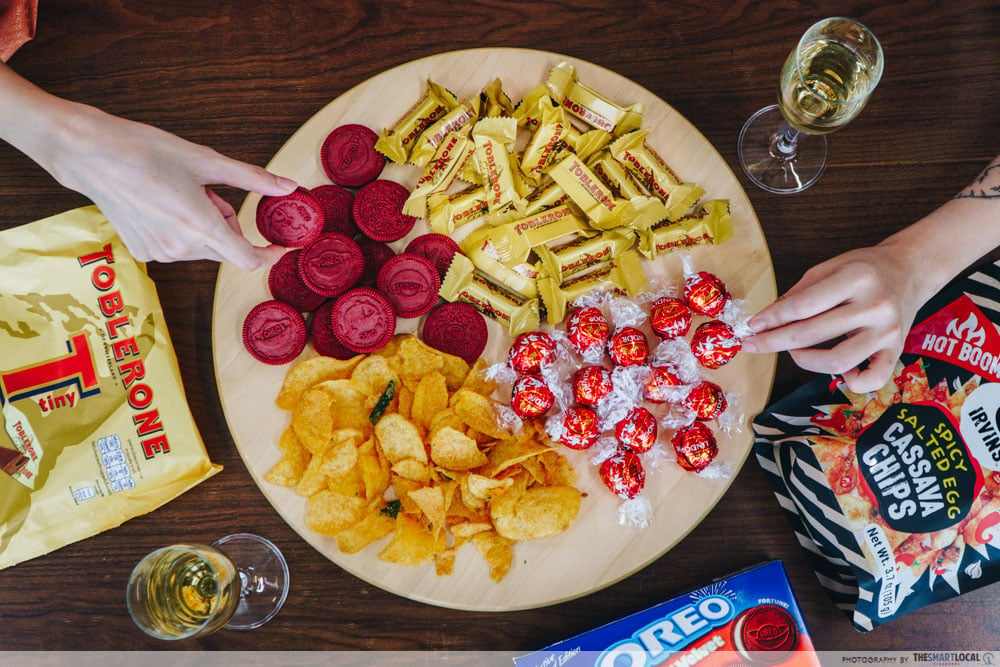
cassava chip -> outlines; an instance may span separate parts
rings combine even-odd
[[[330,393],[321,389],[313,388],[305,391],[294,408],[291,420],[291,425],[295,435],[301,443],[310,453],[314,455],[323,453],[330,444],[330,436],[334,428],[334,423],[332,407],[334,398]]]
[[[334,536],[338,533],[349,528],[359,522],[363,517],[367,502],[363,499],[324,490],[309,496],[306,502],[306,508],[305,521],[309,528],[323,535]]]
[[[496,420],[494,403],[488,398],[469,390],[461,389],[454,394],[454,410],[464,423],[480,432],[496,438],[510,437],[511,434],[502,428]]]
[[[322,470],[328,476],[334,477],[347,474],[358,462],[358,447],[363,437],[362,433],[353,429],[341,429],[333,433],[331,437],[331,446],[324,452]]]
[[[350,381],[353,387],[365,395],[377,397],[381,396],[389,382],[399,383],[399,378],[396,372],[391,369],[386,358],[378,355],[370,355],[355,366],[350,377]]]
[[[431,461],[448,470],[464,471],[480,467],[488,462],[487,456],[481,452],[476,441],[461,432],[449,427],[444,427],[434,432],[430,442],[431,454]]]
[[[471,539],[488,565],[491,579],[496,582],[501,581],[509,571],[513,561],[513,553],[511,541],[501,536],[493,530],[474,534]]]
[[[443,366],[443,360],[436,350],[425,345],[413,336],[407,336],[401,340],[395,356],[389,359],[390,363],[406,384],[416,384],[421,377],[433,371],[440,370]]]
[[[371,437],[358,448],[358,468],[361,474],[365,490],[365,497],[370,500],[381,497],[390,486],[390,467],[388,461],[378,455],[374,446],[374,437]]]
[[[304,360],[291,367],[285,377],[284,381],[276,399],[276,403],[281,409],[292,410],[304,392],[317,384],[329,380],[344,379],[349,377],[353,369],[365,356],[358,355],[346,360],[341,360],[325,356],[319,356]]]
[[[287,427],[279,439],[279,448],[282,453],[282,457],[264,476],[265,481],[279,486],[290,487],[294,486],[298,483],[310,460],[310,454],[302,445],[296,436],[292,427]]]
[[[446,509],[447,503],[444,490],[441,486],[425,486],[411,491],[409,495],[411,499],[419,508],[423,514],[431,524],[434,536],[437,537],[446,526]]]
[[[411,416],[414,421],[425,428],[429,429],[432,421],[436,415],[447,408],[449,398],[447,385],[444,377],[439,371],[433,371],[420,378],[413,395],[411,410]]]
[[[556,534],[566,529],[578,514],[581,501],[581,493],[576,488],[563,486],[534,486],[525,490],[524,494],[508,499],[506,494],[491,504],[490,515],[497,532],[501,536],[514,541],[538,539]]]
[[[456,553],[456,547],[450,547],[445,549],[440,553],[436,554],[434,558],[436,575],[440,576],[448,576],[453,573]]]
[[[552,451],[550,447],[545,446],[533,441],[504,440],[492,448],[488,456],[489,466],[481,472],[485,475],[494,478],[508,468],[525,460]]]
[[[425,483],[431,480],[431,473],[430,469],[426,463],[413,459],[405,459],[392,465],[392,472],[400,477],[417,482]]]
[[[353,526],[336,534],[335,538],[340,551],[350,554],[359,552],[370,544],[392,533],[396,524],[395,519],[377,510],[365,515],[363,519]]]
[[[326,489],[340,494],[366,499],[364,479],[358,467],[354,467],[345,473],[340,475],[326,477]]]
[[[496,390],[496,382],[486,378],[484,372],[487,367],[486,361],[480,357],[471,367],[462,382],[460,388],[469,390],[484,396],[490,396]]]
[[[439,355],[442,359],[442,365],[441,372],[445,379],[449,391],[455,391],[463,384],[469,372],[470,368],[469,364],[461,358],[453,355],[439,352]]]
[[[315,386],[313,390],[319,390],[327,393],[332,397],[331,410],[333,429],[350,428],[357,429],[367,433],[371,431],[372,425],[369,420],[369,414],[379,396],[369,396],[356,389],[350,380],[333,380],[321,383]]]
[[[492,524],[487,522],[463,522],[453,524],[449,527],[456,540],[456,544],[460,541],[464,542],[477,533],[489,531],[493,529]]]
[[[484,500],[490,500],[499,495],[499,492],[510,488],[514,482],[513,478],[508,477],[503,479],[497,479],[476,474],[469,474],[465,481],[471,494],[477,498]]]
[[[299,482],[306,466],[299,467],[287,458],[282,458],[263,475],[264,480],[277,486],[290,487],[294,486]]]
[[[427,454],[420,431],[412,422],[397,414],[385,414],[375,427],[375,433],[379,447],[390,463],[396,463],[403,460],[412,459],[427,464]]]
[[[436,541],[430,530],[419,521],[404,513],[397,514],[395,529],[391,541],[378,555],[378,559],[407,566],[415,566],[430,560],[438,553],[444,550],[445,546],[443,534]]]
[[[402,416],[409,419],[412,415],[412,405],[414,396],[413,391],[405,386],[398,386],[396,389],[397,413]]]

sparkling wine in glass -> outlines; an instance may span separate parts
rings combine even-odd
[[[264,624],[276,614],[283,604],[288,592],[289,575],[285,559],[275,545],[260,536],[243,533],[221,538],[212,545],[196,544],[181,544],[164,547],[149,554],[136,565],[128,582],[127,601],[130,614],[139,627],[154,638],[172,640],[203,636],[221,629],[252,629]]]
[[[829,161],[826,135],[842,128],[861,111],[882,76],[883,54],[879,41],[864,25],[847,18],[835,17],[821,20],[807,30],[784,64],[779,81],[778,104],[765,107],[750,117],[740,132],[738,146],[740,162],[751,181],[764,190],[777,193],[794,193],[806,189],[820,177]]]

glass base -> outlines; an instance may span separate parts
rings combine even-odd
[[[797,137],[794,146],[781,141],[781,131],[790,129],[776,104],[762,109],[749,118],[740,131],[738,142],[739,161],[749,179],[760,188],[773,193],[786,194],[799,192],[809,187],[819,179],[826,167],[828,158],[827,139],[825,135],[815,135],[792,131]]]
[[[256,628],[268,622],[283,606],[289,590],[289,570],[284,557],[276,546],[264,538],[248,533],[238,533],[220,539],[212,544],[232,560],[239,572],[241,580],[240,602],[232,617],[224,627],[230,630],[247,630]]]

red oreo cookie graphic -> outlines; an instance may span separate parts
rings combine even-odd
[[[298,188],[287,195],[274,197],[265,196],[260,199],[256,211],[256,223],[261,235],[271,243],[286,247],[300,247],[311,243],[322,233],[325,221],[323,206],[309,191],[303,188]]]
[[[367,354],[378,350],[385,346],[395,333],[396,319],[392,306],[387,298],[377,290],[361,287],[349,291],[337,299],[331,312],[331,319],[333,331],[336,338],[342,345],[353,352]]]
[[[789,612],[780,606],[772,605],[761,605],[744,611],[737,618],[732,627],[732,637],[733,645],[742,656],[754,663],[768,665],[780,663],[798,648],[800,642],[798,628],[795,620]]]
[[[388,242],[396,241],[406,235],[414,226],[416,218],[403,213],[403,206],[409,195],[409,191],[403,186],[395,182],[383,179],[374,181],[366,185],[356,194],[352,208],[355,221],[362,233],[375,241]]]
[[[323,207],[325,224],[323,229],[324,233],[335,232],[344,234],[348,236],[353,236],[359,231],[352,218],[352,211],[354,195],[351,191],[337,185],[328,184],[312,188],[310,192],[320,203]]]
[[[420,255],[430,260],[437,270],[439,275],[443,279],[450,265],[455,254],[460,252],[460,248],[456,242],[446,235],[434,233],[428,233],[415,238],[407,245],[405,252]]]
[[[361,250],[364,261],[364,269],[357,285],[375,288],[379,271],[386,262],[397,254],[385,243],[374,241],[362,235],[355,241]]]
[[[377,287],[389,300],[398,316],[406,318],[419,316],[429,311],[436,304],[440,287],[440,278],[434,265],[425,257],[408,253],[403,253],[388,260],[380,269],[377,280]]]
[[[268,285],[272,296],[276,299],[287,303],[300,311],[311,311],[316,309],[325,301],[325,297],[311,290],[302,278],[298,266],[298,258],[301,253],[300,248],[284,254],[271,268],[268,275]]]
[[[329,178],[338,185],[350,187],[359,187],[375,179],[381,172],[385,164],[385,158],[375,150],[377,134],[371,129],[359,124],[347,124],[334,129],[325,140],[322,146],[320,155],[323,168]]]
[[[247,351],[259,361],[275,365],[285,364],[295,359],[302,351],[306,343],[307,331],[303,317],[295,308],[281,301],[271,300],[259,304],[252,309],[245,319],[242,330],[243,341]]]
[[[310,322],[310,339],[314,348],[318,354],[344,360],[354,357],[356,353],[348,349],[336,339],[333,329],[331,313],[336,301],[328,300],[317,309]]]
[[[428,345],[443,352],[460,357],[470,364],[474,363],[481,355],[487,343],[488,331],[484,316],[471,304],[459,302],[441,304],[432,310],[424,321],[422,331],[422,339]]]
[[[364,260],[359,246],[350,238],[342,234],[331,233],[322,235],[302,251],[298,259],[299,272],[307,286],[316,293],[329,297],[334,297],[353,287],[361,276],[364,265]]]

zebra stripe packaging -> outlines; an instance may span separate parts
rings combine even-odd
[[[822,584],[840,608],[850,616],[858,630],[867,631],[918,608],[1000,580],[1000,326],[1000,262],[953,284],[931,299],[917,315],[891,380],[877,392],[853,394],[835,377],[818,378],[767,409],[754,421],[756,455]]]

